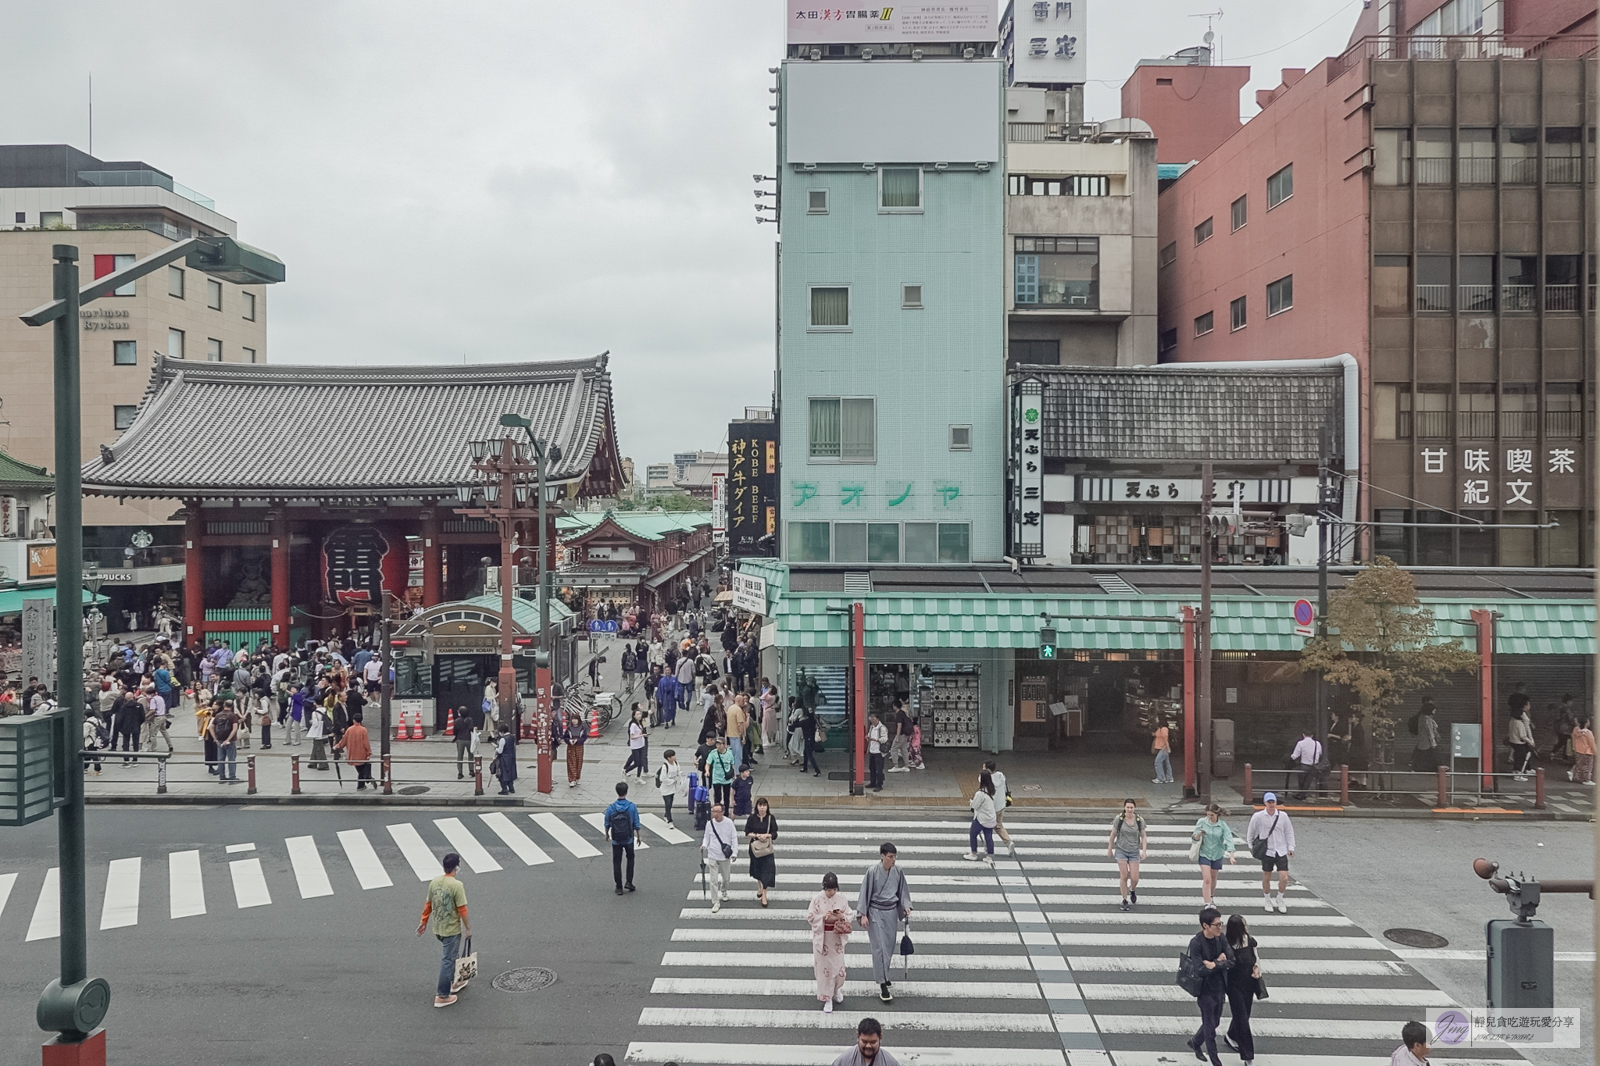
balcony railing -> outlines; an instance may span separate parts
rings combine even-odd
[[[123,570],[141,567],[179,565],[185,563],[185,547],[181,544],[153,545],[145,549],[114,547],[87,547],[83,549],[84,564],[96,563],[102,570]]]
[[[1495,166],[1496,160],[1493,158],[1466,157],[1458,159],[1458,179],[1461,184],[1495,184]]]
[[[1418,184],[1427,185],[1448,185],[1451,181],[1451,158],[1424,157],[1415,160],[1416,179]]]
[[[1502,181],[1506,184],[1536,184],[1538,180],[1538,159],[1533,157],[1512,157],[1500,159],[1500,165]]]
[[[1462,311],[1494,311],[1494,285],[1460,285],[1459,290],[1459,306]]]
[[[1582,436],[1582,413],[1578,411],[1548,411],[1544,413],[1545,435],[1549,438],[1576,439]]]
[[[1385,60],[1430,59],[1561,58],[1573,59],[1593,56],[1596,50],[1596,35],[1522,36],[1479,34],[1454,36],[1368,36],[1356,41],[1332,64],[1329,75],[1331,80],[1365,59]]]
[[[1505,438],[1531,438],[1537,436],[1538,422],[1538,413],[1534,411],[1501,411],[1500,416],[1501,436]]]
[[[1578,300],[1578,284],[1546,284],[1545,289],[1544,307],[1546,311],[1570,311],[1574,312],[1580,310]]]
[[[1447,411],[1418,411],[1413,414],[1417,438],[1447,438],[1451,436],[1451,414]]]
[[[1537,299],[1536,286],[1523,284],[1506,284],[1501,286],[1502,309],[1506,311],[1524,311],[1531,312],[1537,310]],[[1463,308],[1467,307],[1465,299],[1465,287],[1463,287]]]
[[[1418,284],[1417,289],[1417,311],[1450,311],[1450,286],[1446,284]]]
[[[1580,184],[1583,178],[1583,163],[1579,157],[1555,157],[1547,156],[1544,161],[1545,165],[1545,180],[1547,184]]]
[[[1494,411],[1459,411],[1458,416],[1458,431],[1460,438],[1491,439],[1495,437],[1496,417]]]
[[[1040,143],[1065,140],[1070,126],[1062,123],[1026,122],[1008,122],[1008,141],[1012,143]]]

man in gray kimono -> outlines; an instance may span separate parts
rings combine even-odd
[[[892,1002],[890,964],[896,952],[896,934],[900,919],[908,919],[912,911],[909,888],[903,875],[896,867],[897,849],[893,843],[886,842],[880,846],[880,862],[867,870],[863,877],[857,909],[861,926],[868,931],[872,952],[874,976],[880,987],[880,999],[884,1002]]]

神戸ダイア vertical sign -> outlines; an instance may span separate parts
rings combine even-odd
[[[1016,383],[1013,390],[1012,533],[1012,552],[1018,558],[1038,558],[1044,554],[1044,510],[1043,497],[1044,479],[1042,439],[1043,410],[1042,405],[1043,381],[1029,376]]]
[[[730,555],[736,556],[773,556],[777,555],[778,491],[777,421],[768,419],[734,421],[729,424],[728,437],[729,446],[728,475],[724,488],[727,534]]]

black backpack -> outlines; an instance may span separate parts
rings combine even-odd
[[[627,809],[619,807],[614,809],[609,819],[608,826],[610,837],[613,842],[619,844],[624,844],[630,841],[634,835],[634,828],[631,815]]]
[[[1419,711],[1408,719],[1408,732],[1413,736],[1419,735],[1420,722],[1421,712]]]

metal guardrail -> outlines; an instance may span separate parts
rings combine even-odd
[[[167,765],[217,767],[222,760],[208,759],[202,754],[181,755],[171,752],[119,751],[110,749],[83,749],[79,756],[85,763],[129,759],[156,759],[158,763],[156,794],[168,794],[169,775]],[[256,753],[243,757],[247,795],[258,795],[257,759],[285,759],[290,761],[290,795],[302,795],[301,760],[312,758],[306,753]],[[392,795],[395,786],[394,769],[397,763],[405,770],[418,766],[435,764],[456,765],[456,759],[426,757],[397,759],[392,755],[374,755],[371,761],[379,764],[379,777],[370,783],[385,795]],[[456,780],[447,776],[435,777],[414,776],[406,772],[401,780],[402,785],[444,783]],[[483,756],[472,756],[475,796],[483,795]],[[330,750],[325,762],[351,764]]]
[[[1357,771],[1361,775],[1379,779],[1380,783],[1357,783],[1355,791],[1377,796],[1434,797],[1436,807],[1449,807],[1458,794],[1482,798],[1481,778],[1490,778],[1492,784],[1500,779],[1515,780],[1519,775],[1512,773],[1455,772],[1442,765],[1436,771],[1382,770]],[[1245,802],[1253,806],[1256,801],[1255,775],[1259,774],[1272,777],[1282,773],[1285,782],[1281,789],[1260,789],[1266,791],[1297,792],[1301,769],[1256,769],[1247,762],[1243,766]],[[1339,806],[1351,806],[1351,769],[1345,764],[1318,775],[1325,778],[1330,773],[1336,776]],[[1534,810],[1546,810],[1546,785],[1543,767],[1521,777],[1531,777],[1534,788]],[[1392,787],[1396,779],[1421,779],[1418,784],[1426,783],[1432,786],[1413,790]],[[1325,782],[1308,782],[1304,793],[1319,795],[1332,791]],[[1458,778],[1479,781],[1477,791],[1457,790]]]

